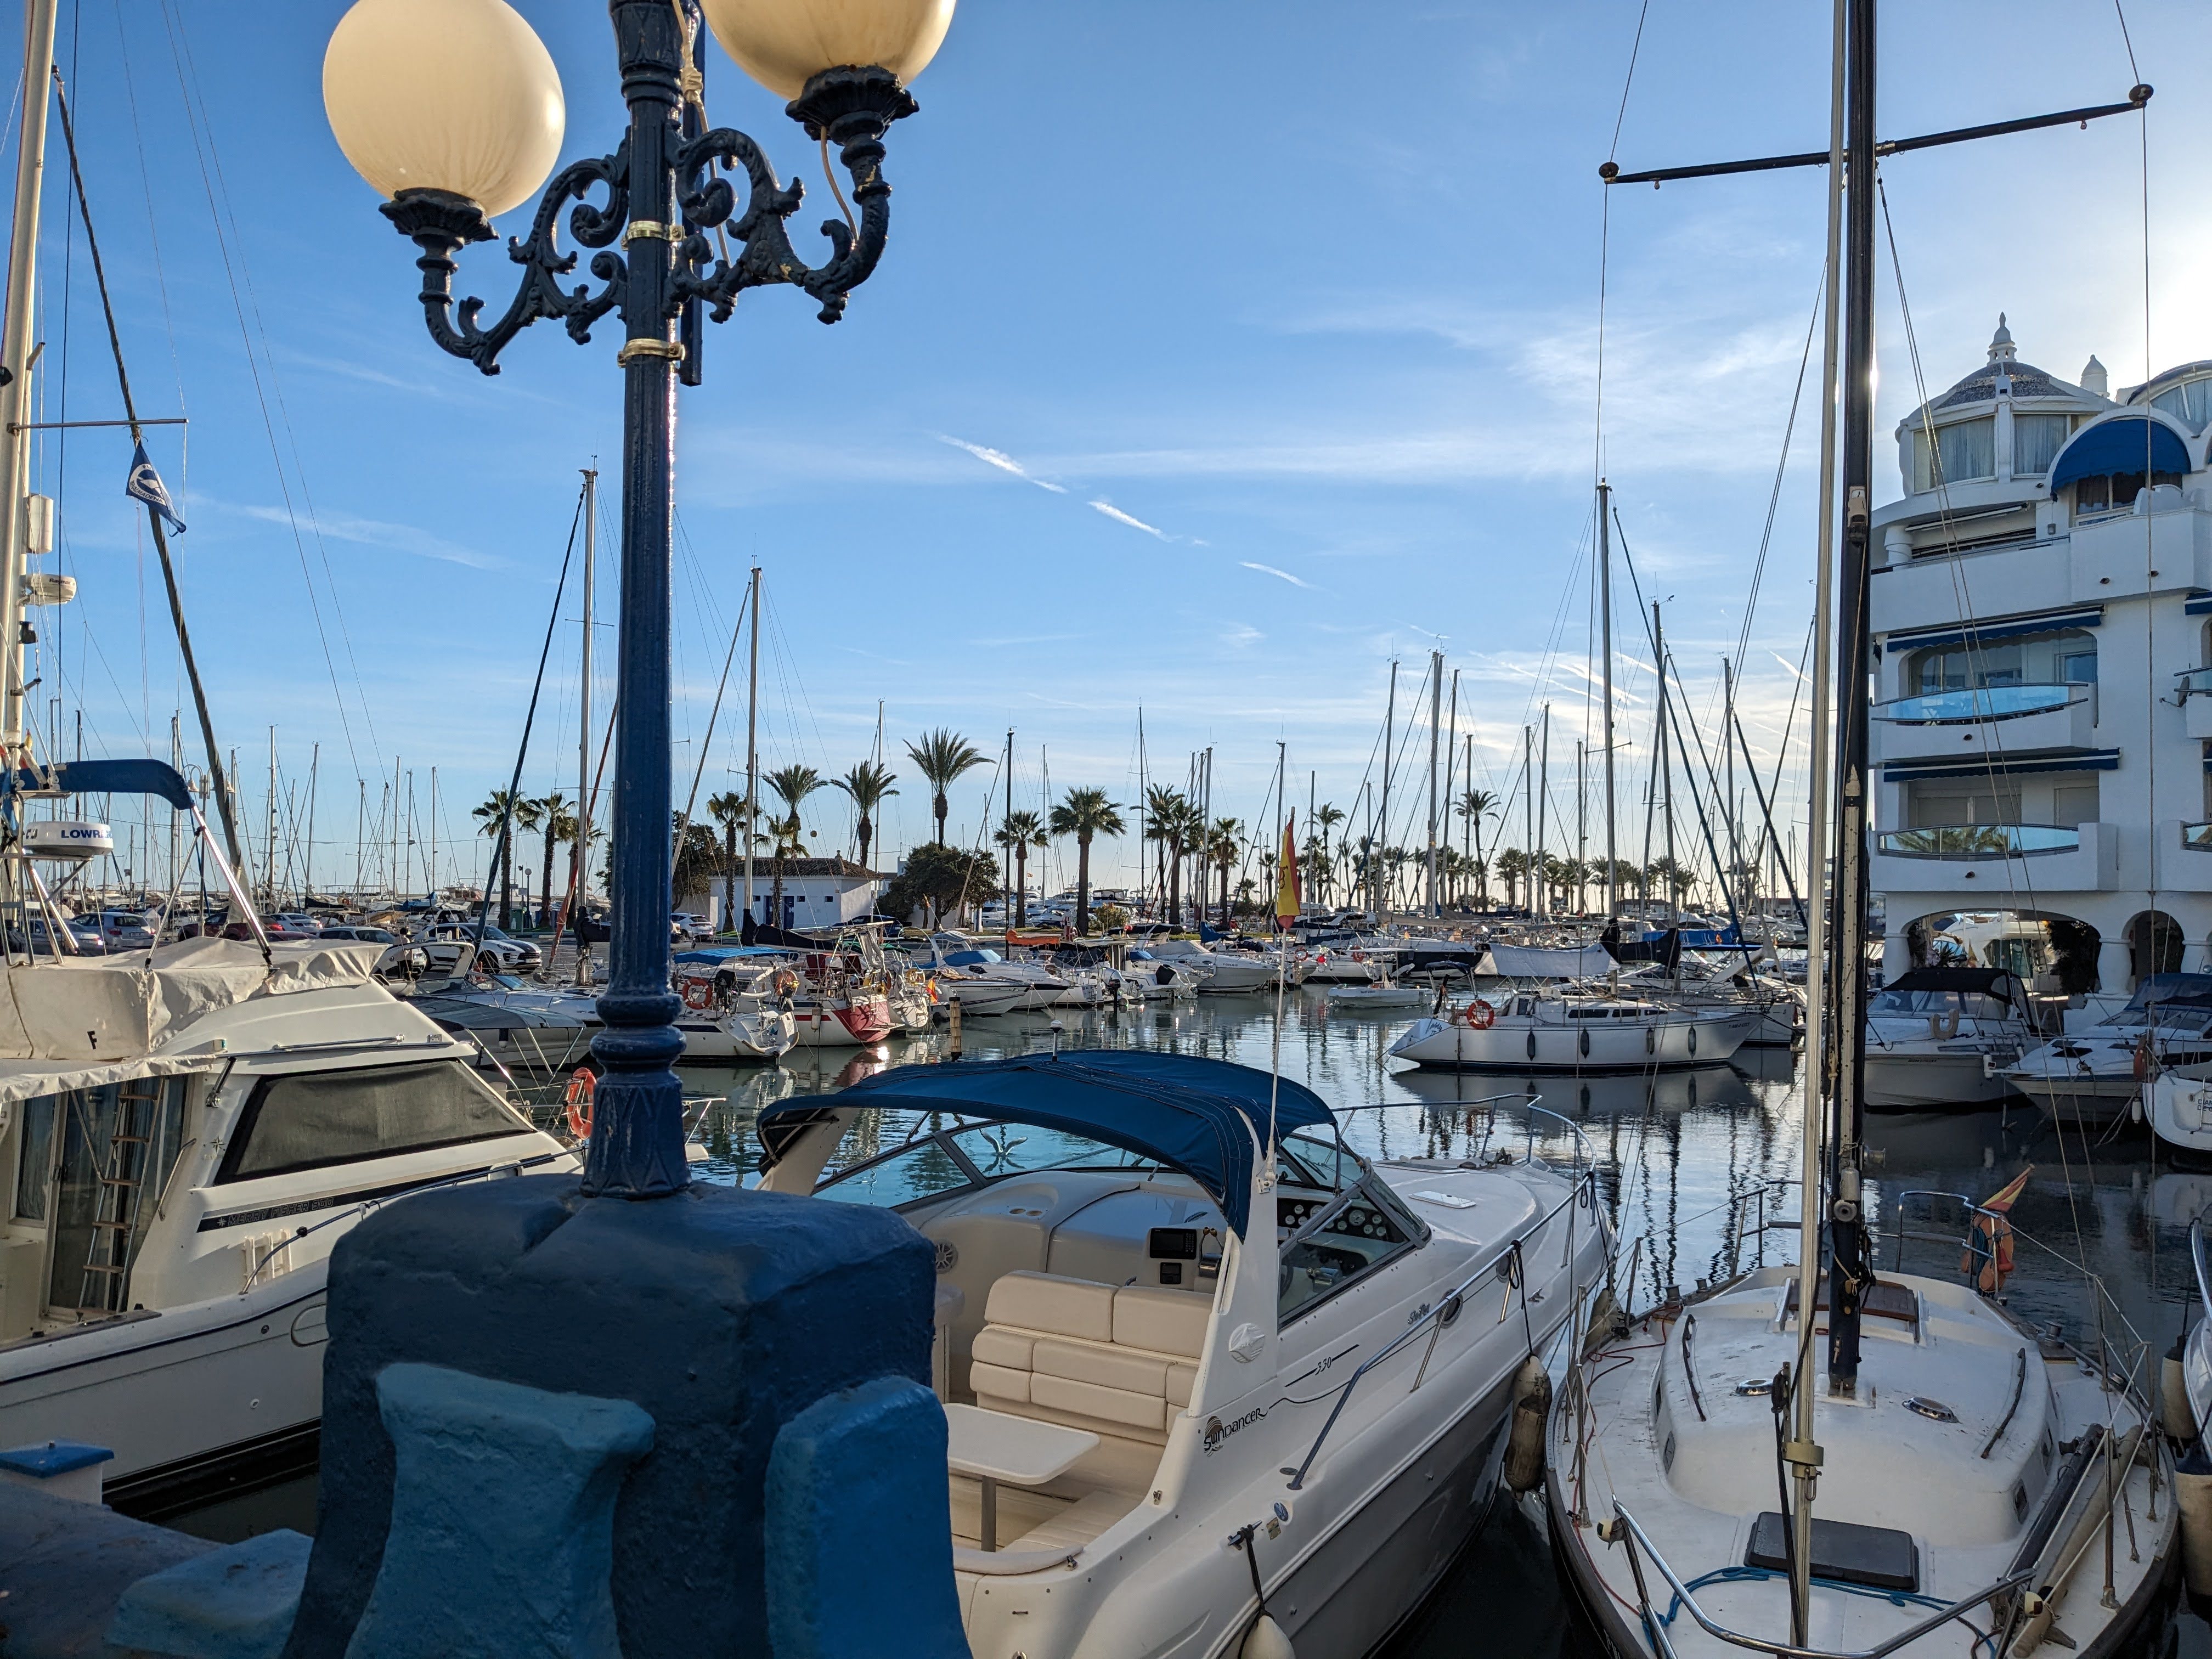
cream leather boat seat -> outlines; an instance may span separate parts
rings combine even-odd
[[[1190,1403],[1212,1308],[1212,1297],[1202,1293],[1136,1285],[1119,1286],[1038,1273],[1016,1271],[995,1280],[986,1301],[986,1324],[975,1339],[969,1383],[979,1407],[1085,1429],[1100,1436],[1100,1444],[1045,1492],[1079,1498],[1101,1489],[1139,1497],[1148,1490],[1174,1414]]]

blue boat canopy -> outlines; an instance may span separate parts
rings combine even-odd
[[[179,772],[167,763],[152,759],[94,760],[76,760],[52,767],[52,787],[75,793],[143,794],[161,799],[179,811],[191,811],[194,804],[190,789]],[[13,787],[19,791],[37,791],[47,787],[34,772],[18,771]]]
[[[2049,490],[2053,496],[2065,485],[2083,477],[2112,474],[2142,474],[2147,454],[2151,471],[2185,474],[2191,470],[2187,448],[2180,436],[2161,422],[2138,416],[2111,420],[2088,427],[2079,432],[2054,460],[2049,477]]]
[[[835,1095],[784,1101],[763,1109],[757,1123],[764,1172],[781,1160],[804,1132],[840,1108],[941,1112],[1061,1130],[1152,1158],[1191,1176],[1218,1204],[1231,1228],[1241,1237],[1248,1228],[1254,1146],[1266,1135],[1271,1085],[1277,1089],[1274,1110],[1279,1139],[1293,1129],[1335,1122],[1330,1109],[1309,1088],[1261,1071],[1220,1060],[1146,1050],[1076,1050],[1061,1054],[898,1067],[877,1073]]]

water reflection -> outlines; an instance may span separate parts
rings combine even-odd
[[[1741,1049],[1730,1064],[1647,1076],[1421,1073],[1386,1061],[1387,1048],[1416,1014],[1333,1013],[1318,989],[1295,994],[1283,1009],[1280,1066],[1339,1109],[1346,1141],[1367,1154],[1481,1158],[1500,1147],[1595,1161],[1635,1305],[1796,1255],[1802,1060],[1786,1049]],[[2030,1105],[1870,1118],[1866,1191],[1882,1271],[1906,1270],[1961,1281],[1962,1200],[1984,1200],[2032,1164],[2033,1176],[2013,1212],[2020,1264],[2003,1296],[2016,1313],[2140,1364],[2155,1388],[2155,1365],[2195,1297],[2185,1231],[2212,1202],[2212,1176],[2166,1170],[2141,1130],[2056,1132]],[[1516,1607],[1514,1656],[1586,1651],[1553,1582],[1539,1511],[1504,1503],[1463,1565],[1398,1649],[1399,1659],[1498,1651],[1499,1633],[1487,1610]],[[796,1095],[830,1093],[886,1066],[941,1061],[947,1041],[940,1031],[864,1051],[803,1050],[776,1067],[686,1072],[689,1091],[718,1097],[705,1116],[706,1178],[740,1183],[758,1163],[752,1125],[763,1107]],[[1267,1067],[1276,1036],[1273,1000],[1257,996],[1058,1014],[1061,1047],[1156,1048]],[[1052,1018],[1025,1014],[967,1024],[963,1048],[969,1059],[1051,1050]],[[2205,1626],[2184,1617],[2183,1651],[2206,1653]],[[870,1131],[893,1146],[909,1129],[880,1123]],[[1482,1620],[1457,1616],[1480,1599]],[[856,1140],[839,1161],[867,1155]]]

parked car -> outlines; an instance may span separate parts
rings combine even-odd
[[[108,951],[96,924],[85,920],[73,919],[66,922],[67,942],[58,948],[81,955],[104,955]],[[45,918],[33,915],[27,923],[30,951],[52,955],[58,949],[50,936]],[[18,951],[25,948],[23,936],[11,928],[11,944]]]
[[[150,948],[155,942],[155,936],[145,915],[138,912],[109,910],[100,913],[96,925],[102,939],[110,950],[130,950]]]
[[[319,936],[324,930],[322,922],[305,913],[280,913],[276,919],[304,936]]]
[[[694,914],[678,911],[671,913],[672,942],[682,943],[695,939],[708,939],[714,937],[714,930],[704,919]]]
[[[479,933],[478,924],[472,922],[440,922],[417,934],[418,943],[465,943],[480,941],[479,958],[488,966],[510,974],[535,974],[543,965],[543,953],[536,944],[514,938],[495,926],[485,923]]]
[[[271,942],[303,942],[319,936],[298,927],[281,915],[263,918],[262,929]],[[230,939],[246,941],[253,939],[252,930],[247,922],[241,921],[227,923],[222,929],[222,936]]]
[[[398,935],[382,927],[362,925],[341,924],[326,926],[321,930],[320,938],[325,941],[374,943],[386,945],[404,943]]]

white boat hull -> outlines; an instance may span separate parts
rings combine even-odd
[[[2013,1092],[2001,1070],[1992,1073],[1985,1064],[1989,1057],[1984,1048],[1972,1042],[1932,1042],[1924,1038],[1883,1046],[1868,1045],[1864,1064],[1864,1099],[1869,1107],[1897,1109],[1928,1109],[1954,1106],[1981,1106],[2002,1101]]]
[[[1626,1071],[1698,1065],[1727,1060],[1743,1043],[1750,1022],[1747,1015],[1716,1012],[1648,1021],[1542,1022],[1527,1018],[1501,1018],[1486,1030],[1470,1026],[1459,1016],[1419,1019],[1389,1050],[1390,1056],[1444,1070]]]

